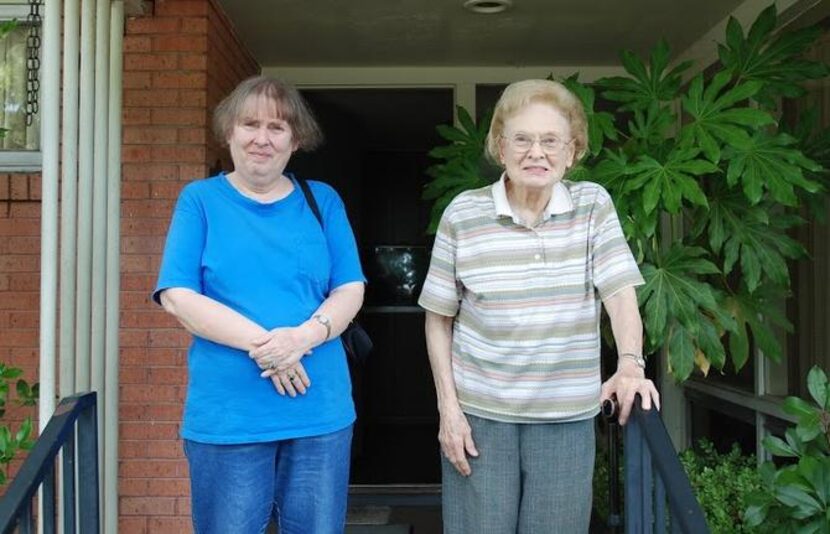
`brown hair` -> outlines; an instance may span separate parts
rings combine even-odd
[[[574,165],[587,153],[588,134],[587,129],[587,119],[581,101],[561,83],[549,80],[540,80],[532,79],[511,83],[503,92],[496,105],[491,122],[485,145],[485,154],[492,161],[500,165],[499,140],[503,134],[505,122],[523,108],[532,103],[542,103],[550,105],[564,114],[568,121],[574,142],[575,156]]]
[[[214,133],[221,144],[226,145],[228,137],[244,111],[249,98],[254,97],[265,96],[274,102],[280,118],[288,123],[292,130],[293,138],[299,149],[308,151],[318,147],[324,137],[313,115],[303,98],[294,86],[284,81],[265,76],[253,76],[239,83],[233,91],[218,104],[214,111],[213,120]]]

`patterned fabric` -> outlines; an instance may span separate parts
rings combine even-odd
[[[504,175],[495,185],[462,193],[446,208],[438,228],[430,268],[418,304],[435,313],[454,318],[452,353],[453,372],[461,408],[467,413],[494,420],[512,422],[576,421],[598,414],[600,386],[600,341],[599,326],[601,302],[624,288],[644,283],[622,232],[612,200],[602,187],[591,182],[558,182],[541,222],[531,227],[523,224],[507,204]]]

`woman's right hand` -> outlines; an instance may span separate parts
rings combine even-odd
[[[465,477],[471,475],[471,468],[467,456],[478,457],[478,452],[473,441],[471,429],[466,417],[456,403],[454,406],[443,407],[440,411],[439,437],[442,453],[461,475]]]
[[[311,384],[310,380],[302,364],[298,362],[292,366],[285,370],[269,370],[262,374],[265,378],[269,376],[278,393],[283,396],[288,395],[293,398],[297,396],[298,393],[304,395]]]

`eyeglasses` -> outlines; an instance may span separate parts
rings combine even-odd
[[[517,133],[509,136],[501,136],[515,152],[526,152],[531,149],[534,143],[538,141],[542,151],[547,154],[555,154],[559,152],[574,140],[564,141],[554,135],[530,136],[532,135],[521,133]]]

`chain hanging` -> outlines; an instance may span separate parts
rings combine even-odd
[[[30,10],[27,19],[27,24],[29,28],[26,45],[27,61],[27,89],[25,114],[27,126],[31,126],[35,116],[39,110],[39,92],[40,86],[39,81],[41,38],[41,31],[42,19],[40,11],[43,4],[43,0],[29,0],[29,6]]]

